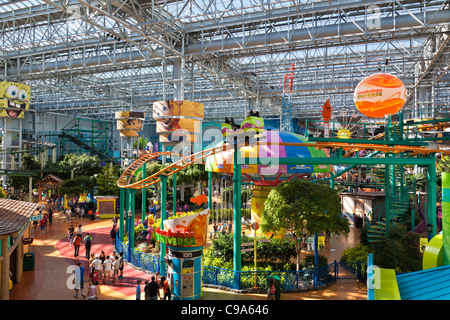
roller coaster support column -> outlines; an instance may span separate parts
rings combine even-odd
[[[142,207],[141,220],[143,224],[144,219],[145,221],[146,215],[146,188],[143,188],[142,191]],[[142,179],[145,179],[146,177],[146,163],[144,163],[142,167]]]
[[[160,218],[160,229],[164,231],[164,226],[163,221],[167,219],[167,211],[166,207],[167,195],[167,176],[162,174],[160,177],[161,195],[161,204],[160,211],[161,209]],[[160,273],[161,275],[165,274],[165,262],[164,258],[166,253],[166,244],[162,242],[160,244]]]
[[[234,156],[234,162],[233,167],[234,173],[233,177],[234,191],[234,198],[233,200],[234,212],[234,269],[235,273],[234,278],[234,289],[240,289],[240,284],[241,258],[241,193],[241,165],[238,161],[238,154],[239,150],[235,145]]]
[[[443,257],[443,265],[450,265],[450,172],[442,172],[442,231],[443,235],[442,236],[444,252]]]
[[[174,173],[173,176],[173,187],[172,191],[173,195],[173,216],[176,216],[177,204],[177,173]]]
[[[128,189],[127,192],[127,203],[128,211],[127,209],[128,227],[128,260],[131,261],[131,250],[134,249],[134,228],[135,206],[135,189]]]
[[[125,205],[126,189],[122,188],[120,188],[120,200],[119,198],[120,203],[120,207],[119,227],[119,238],[123,243],[124,231],[124,213]]]
[[[436,223],[436,214],[437,216],[436,207],[436,162],[435,155],[431,153],[430,158],[432,159],[431,163],[427,167],[427,180],[428,202],[428,223],[432,225],[432,233],[430,239],[437,234]]]
[[[208,208],[210,209],[210,213],[212,213],[212,171],[208,171]]]

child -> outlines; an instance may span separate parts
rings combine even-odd
[[[275,300],[275,279],[273,277],[269,279],[268,294],[267,299],[270,300]]]
[[[98,282],[91,279],[90,284],[90,285],[88,288],[88,300],[97,300],[98,298],[98,287],[97,289]]]
[[[136,295],[136,300],[140,300],[141,296],[141,287],[140,289],[141,280],[137,280]]]

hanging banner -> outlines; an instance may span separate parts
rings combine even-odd
[[[0,84],[0,117],[4,117],[22,119],[24,118],[24,112],[29,111],[30,101],[31,87],[27,85],[21,83],[5,81],[1,81]]]

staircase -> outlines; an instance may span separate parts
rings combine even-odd
[[[112,160],[112,158],[110,155],[99,150],[87,143],[81,140],[76,137],[69,134],[65,132],[60,133],[60,137],[65,138],[71,141],[80,147],[92,154],[98,156],[100,160]]]
[[[386,178],[386,186],[385,184],[386,196],[385,203],[373,209],[369,216],[372,216],[372,223],[367,225],[367,237],[369,242],[372,243],[383,242],[388,233],[387,223],[392,224],[398,223],[403,221],[404,215],[409,213],[410,199],[410,192],[415,192],[415,187],[411,182],[404,179],[401,166],[392,166],[390,169],[390,174]],[[372,215],[378,211],[376,217]]]

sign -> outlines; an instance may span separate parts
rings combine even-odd
[[[156,230],[157,240],[162,241],[167,244],[173,246],[203,246],[206,244],[207,232],[210,210],[207,209],[190,216],[186,216],[179,218],[163,220],[164,230],[157,228]]]
[[[253,248],[245,248],[247,249],[243,249],[242,248],[241,253],[250,252],[254,250]]]
[[[23,244],[25,245],[32,244],[33,242],[33,238],[24,238],[23,240]]]
[[[265,243],[271,242],[270,241],[270,239],[258,239],[258,242]]]
[[[259,229],[259,224],[257,222],[253,222],[251,225],[252,229],[256,231],[257,230]]]
[[[39,221],[43,219],[43,216],[41,215],[33,215],[35,216],[31,216],[30,219],[31,222],[35,221]]]
[[[243,243],[240,245],[244,247],[245,246],[252,246],[255,244],[251,243]]]
[[[400,79],[395,76],[388,74],[379,73],[371,75],[362,80],[357,86],[354,93],[354,101],[357,108],[360,112],[368,117],[375,118],[382,118],[386,115],[394,115],[403,107],[406,97],[406,90],[404,85]]]

